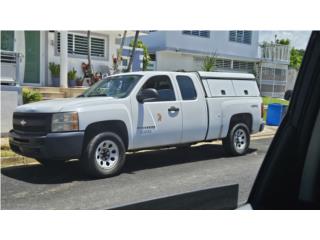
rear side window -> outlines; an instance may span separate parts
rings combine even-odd
[[[186,76],[177,76],[176,78],[179,86],[183,101],[184,100],[193,100],[197,98],[197,94],[192,80],[190,77]]]

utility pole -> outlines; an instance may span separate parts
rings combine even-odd
[[[118,71],[118,67],[121,63],[123,48],[125,41],[127,33],[126,29],[123,34],[121,42],[120,47],[117,54],[117,64],[116,68]]]
[[[88,63],[90,72],[90,74],[92,69],[91,66],[91,33],[89,30],[87,33],[88,44],[87,49],[88,47]]]
[[[128,66],[126,72],[130,72],[133,61],[133,58],[134,56],[137,43],[139,34],[139,31],[136,31],[135,35],[134,42],[130,57]]]

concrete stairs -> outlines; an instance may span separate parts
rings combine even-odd
[[[61,98],[75,97],[81,94],[87,88],[69,88],[51,87],[28,87],[30,88],[41,93],[43,97],[43,100],[48,100],[52,99]]]

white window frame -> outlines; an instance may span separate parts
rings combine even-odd
[[[87,58],[87,54],[78,54],[74,53],[75,49],[75,36],[87,37],[87,34],[85,33],[72,32],[68,32],[68,57],[73,58]],[[91,38],[91,46],[92,44],[92,38],[105,40],[104,41],[104,56],[98,56],[92,55],[92,51],[91,54],[91,58],[93,59],[100,60],[104,60],[108,61],[109,59],[109,36],[107,35],[94,34],[90,36]],[[60,56],[60,52],[58,49],[58,32],[55,32],[55,54],[56,56]],[[69,49],[69,35],[72,35],[72,51],[70,54]]]

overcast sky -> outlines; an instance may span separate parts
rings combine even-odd
[[[264,41],[274,41],[275,39],[275,35],[277,35],[277,38],[280,39],[284,38],[285,39],[287,38],[291,40],[291,45],[296,48],[301,49],[305,49],[309,39],[311,32],[312,31],[260,31],[259,37],[259,41],[260,43]]]

